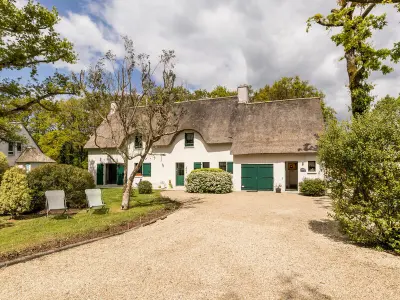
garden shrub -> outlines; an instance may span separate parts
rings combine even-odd
[[[191,172],[224,172],[224,170],[217,168],[199,168],[201,169],[196,169]]]
[[[337,122],[331,122],[319,140],[319,157],[327,177],[333,204],[334,218],[339,221],[340,229],[354,241],[369,245],[373,245],[400,252],[400,101],[400,97],[396,99],[387,97],[377,103],[376,107],[370,111],[349,121]]]
[[[8,161],[6,155],[1,152],[0,153],[0,182],[1,184],[2,177],[5,172],[9,169]]]
[[[25,212],[29,211],[31,202],[31,192],[28,186],[27,177],[25,171],[17,167],[13,167],[5,172],[3,176],[0,188],[0,214],[8,214],[14,217]]]
[[[152,194],[152,183],[148,181],[144,180],[143,180],[139,182],[138,186],[138,190],[139,194]]]
[[[45,208],[45,191],[52,190],[64,190],[66,197],[67,207],[72,208],[81,208],[86,207],[87,203],[86,202],[85,189],[90,189],[95,187],[94,179],[88,171],[80,168],[69,165],[57,164],[47,164],[34,169],[28,173],[28,182],[29,186],[32,190],[33,196],[31,209],[34,211],[40,210]]]
[[[211,172],[209,168],[207,172],[206,169],[199,169],[191,172],[187,178],[186,183],[186,191],[190,193],[205,193],[220,194],[224,194],[232,192],[233,185],[232,182],[232,175],[229,173],[219,169],[213,169],[211,170],[215,170]]]
[[[309,179],[305,178],[300,184],[300,193],[306,196],[324,196],[326,193],[326,185],[324,180],[318,179]]]

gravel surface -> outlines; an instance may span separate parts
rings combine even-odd
[[[337,232],[335,225],[327,216],[330,200],[322,198],[306,198],[295,194],[253,193],[236,193],[225,195],[190,196],[182,192],[165,192],[168,196],[186,201],[184,208],[167,218],[152,225],[118,236],[47,256],[32,261],[0,269],[0,299],[227,299],[400,299],[400,257],[347,243]]]

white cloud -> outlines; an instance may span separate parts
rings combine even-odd
[[[71,68],[75,71],[85,67],[95,60],[99,54],[111,50],[122,56],[121,35],[127,35],[133,39],[137,51],[148,53],[154,58],[158,57],[162,49],[175,49],[177,57],[177,69],[178,81],[198,87],[209,89],[218,84],[225,85],[232,89],[243,83],[248,83],[257,88],[269,84],[283,76],[299,75],[327,93],[327,102],[337,110],[342,117],[348,114],[349,96],[345,86],[347,79],[344,62],[338,62],[343,50],[336,47],[330,39],[329,32],[318,26],[312,27],[310,34],[305,31],[307,18],[317,13],[327,13],[335,5],[335,1],[317,0],[304,1],[250,0],[246,1],[234,0],[213,1],[157,0],[150,1],[130,0],[109,0],[101,2],[91,1],[88,5],[88,14],[95,15],[95,19],[88,16],[71,13],[63,17],[58,29],[61,33],[74,43],[80,58],[79,64]],[[400,91],[395,85],[385,83],[399,81],[400,71],[391,74],[388,82],[380,75],[373,76],[377,83],[376,95],[396,94]],[[389,27],[385,32],[380,34],[377,43],[384,45],[400,39],[400,33]],[[388,16],[391,23],[398,21],[393,13]]]

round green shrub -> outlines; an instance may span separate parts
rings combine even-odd
[[[196,169],[191,172],[224,172],[224,170],[217,168],[199,168],[201,169]]]
[[[324,196],[326,193],[326,182],[320,179],[309,179],[305,178],[303,182],[300,183],[300,193],[306,196]]]
[[[138,187],[139,194],[151,194],[152,192],[152,186],[151,182],[144,180],[143,180],[139,182]]]
[[[217,169],[221,171],[207,171],[201,170],[195,170],[191,172],[187,178],[186,183],[186,191],[190,193],[203,193],[220,194],[224,194],[232,192],[233,185],[232,182],[232,175],[229,173],[219,169]]]
[[[71,208],[82,208],[87,206],[86,202],[85,189],[90,189],[95,187],[94,179],[88,171],[80,168],[69,165],[57,164],[47,164],[34,169],[28,173],[28,184],[32,191],[33,198],[31,208],[32,211],[37,211],[45,208],[45,191],[52,190],[64,190],[66,197],[67,206]]]
[[[13,167],[5,172],[3,176],[0,188],[0,214],[8,214],[13,217],[25,212],[29,211],[31,202],[31,192],[28,186],[27,177],[25,171],[17,167]]]
[[[1,182],[3,174],[9,169],[8,161],[6,156],[1,151],[0,153],[0,182]]]

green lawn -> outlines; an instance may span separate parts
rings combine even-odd
[[[26,252],[27,249],[37,248],[43,245],[57,244],[58,241],[64,244],[69,240],[74,240],[94,237],[99,233],[103,233],[108,231],[112,228],[138,219],[143,217],[149,213],[164,209],[170,209],[177,206],[176,204],[160,197],[160,191],[155,191],[150,195],[140,195],[135,190],[135,195],[131,198],[130,209],[122,212],[120,208],[122,193],[122,189],[114,188],[116,189],[103,189],[103,199],[109,209],[109,213],[99,212],[87,213],[86,209],[81,210],[67,218],[54,215],[48,217],[41,215],[33,215],[23,216],[17,220],[9,220],[9,217],[0,217],[0,261],[10,257],[17,256],[19,252]]]

